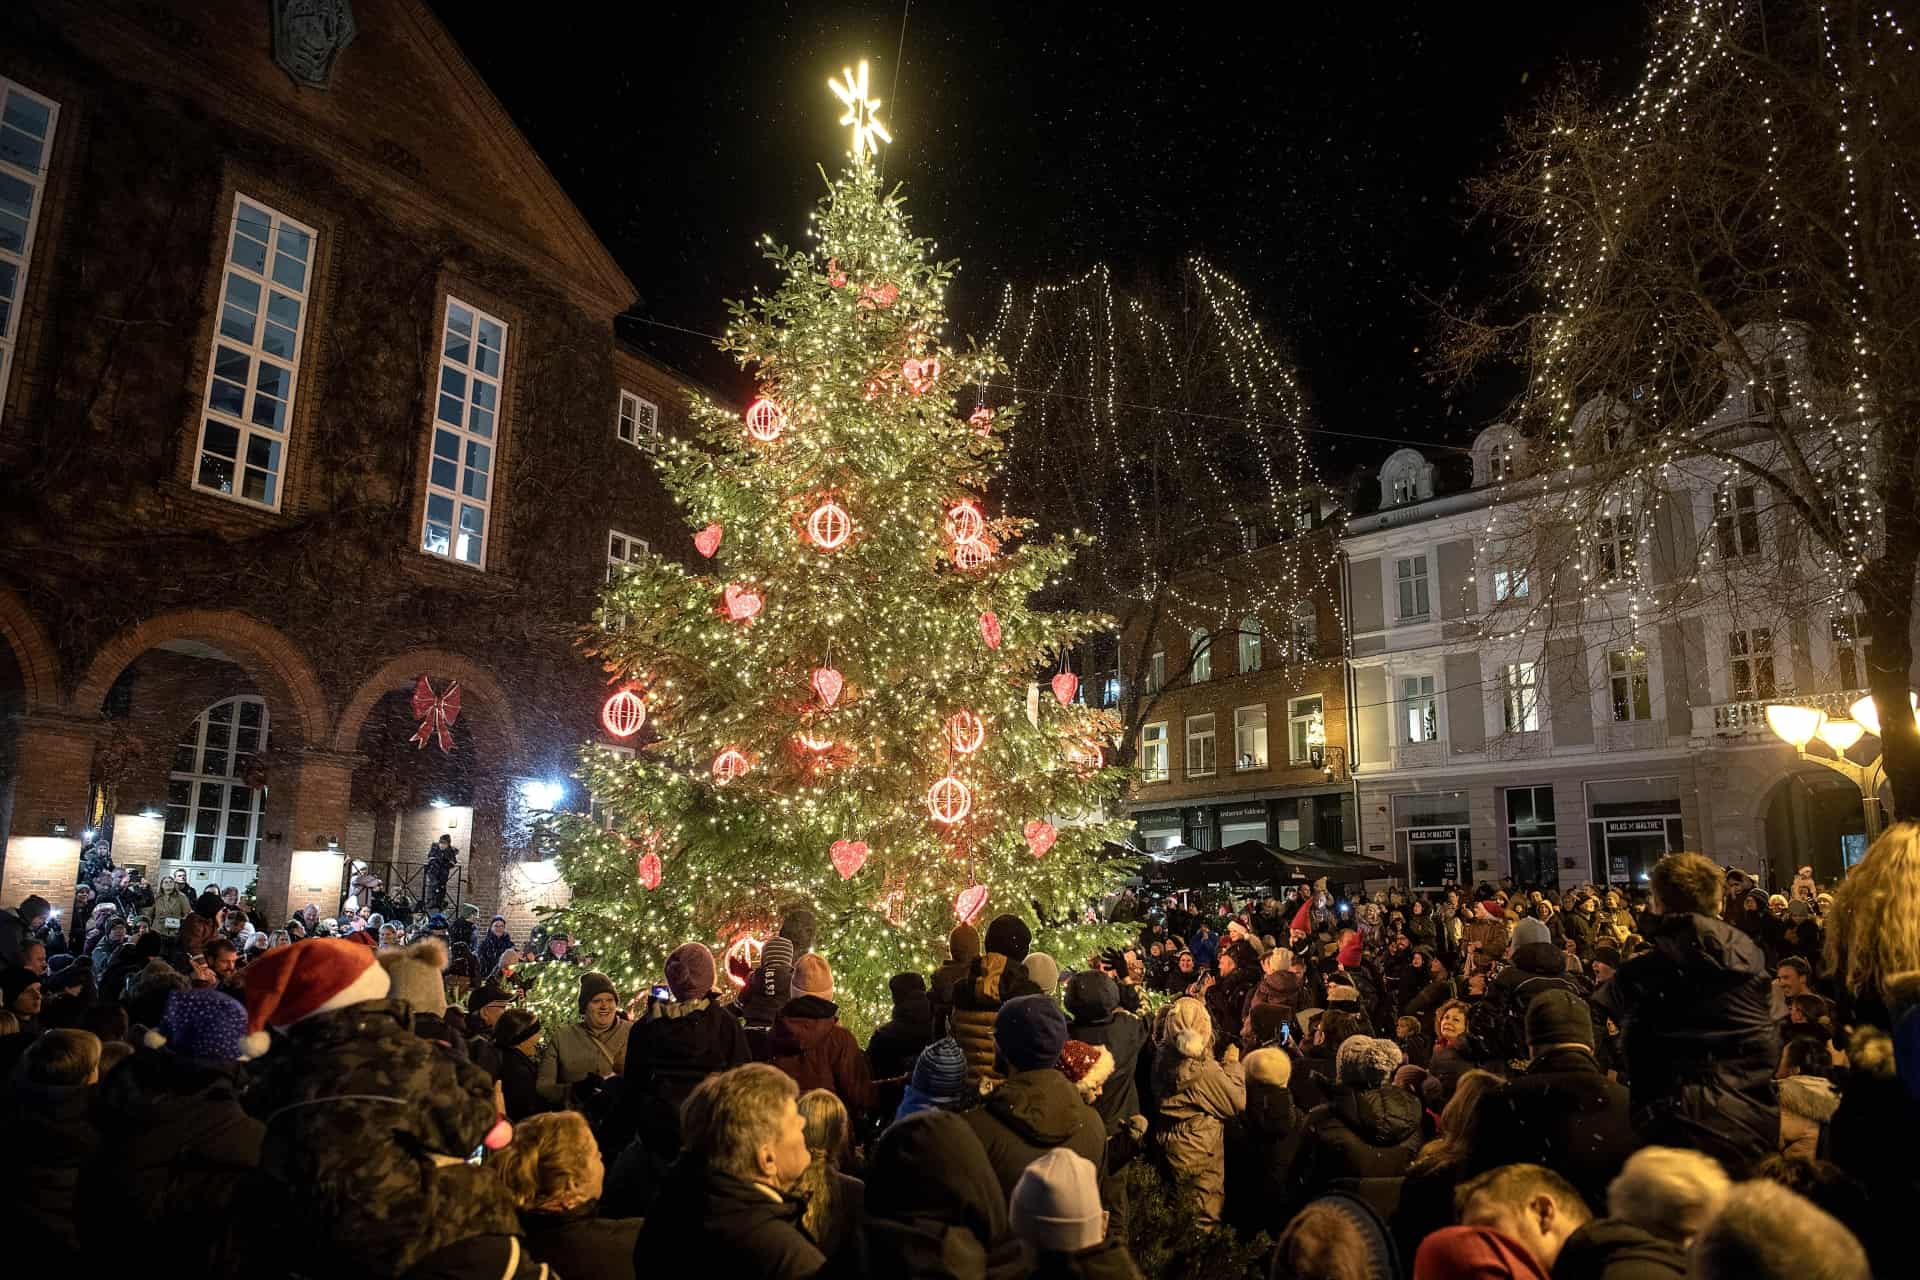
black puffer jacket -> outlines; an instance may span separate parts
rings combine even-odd
[[[798,1280],[818,1274],[827,1259],[799,1227],[805,1203],[792,1197],[769,1195],[766,1189],[710,1168],[704,1160],[688,1155],[675,1166],[637,1238],[632,1257],[634,1274],[652,1276],[666,1259],[698,1260],[701,1273],[717,1276],[752,1276],[775,1280]]]
[[[1228,1129],[1226,1179],[1226,1220],[1247,1236],[1263,1230],[1278,1236],[1295,1209],[1290,1199],[1295,1164],[1304,1135],[1306,1116],[1295,1106],[1289,1086],[1250,1078],[1245,1083],[1247,1105],[1238,1125]]]
[[[1386,1178],[1403,1176],[1422,1144],[1422,1107],[1409,1091],[1388,1084],[1362,1090],[1338,1084],[1326,1086],[1328,1102],[1310,1112],[1295,1165],[1296,1204],[1328,1191],[1334,1181],[1344,1178]]]
[[[312,1016],[290,1027],[286,1040],[262,1060],[246,1105],[265,1124],[261,1168],[280,1192],[273,1232],[283,1240],[328,1240],[332,1247],[313,1256],[315,1268],[374,1277],[400,1276],[438,1250],[477,1235],[514,1235],[518,1223],[503,1188],[491,1171],[466,1162],[496,1124],[493,1080],[487,1073],[410,1031],[411,1011],[406,1002],[379,999]]]
[[[224,1272],[224,1224],[245,1183],[257,1170],[265,1126],[241,1107],[244,1079],[238,1065],[203,1062],[143,1047],[100,1083],[93,1113],[103,1140],[100,1156],[82,1177],[81,1192],[87,1204],[115,1206],[116,1225],[146,1237],[172,1236],[183,1204],[206,1212],[201,1228],[175,1239],[169,1250],[169,1260],[187,1270]]]
[[[1064,1145],[1104,1172],[1105,1128],[1097,1112],[1084,1101],[1075,1087],[1058,1069],[1018,1071],[1007,1077],[981,1105],[961,1114],[978,1138],[1002,1185],[1002,1195],[1009,1195],[1027,1165],[1047,1151]]]
[[[917,1113],[888,1127],[876,1145],[867,1171],[864,1207],[869,1276],[878,1277],[982,1276],[985,1280],[1021,1280],[1030,1274],[1022,1244],[1008,1229],[1008,1198],[971,1128],[960,1116],[938,1110]]]
[[[1539,942],[1516,947],[1512,960],[1487,985],[1485,997],[1474,1006],[1469,1018],[1470,1031],[1493,1057],[1506,1061],[1525,1061],[1528,1056],[1525,1028],[1525,1011],[1532,1000],[1548,990],[1563,990],[1583,1000],[1592,990],[1589,983],[1567,971],[1565,954],[1551,943]]]
[[[1503,1094],[1504,1118],[1487,1136],[1492,1146],[1503,1153],[1504,1162],[1541,1164],[1566,1176],[1596,1210],[1605,1209],[1607,1186],[1639,1144],[1631,1125],[1628,1090],[1605,1076],[1591,1051],[1573,1047],[1548,1050],[1532,1061],[1525,1072],[1512,1078]]]
[[[44,1271],[49,1263],[78,1261],[80,1229],[76,1217],[80,1173],[96,1155],[100,1139],[89,1119],[90,1088],[83,1086],[39,1085],[20,1078],[20,1072],[0,1095],[0,1148],[7,1156],[0,1160],[0,1201],[8,1205],[9,1236],[37,1256],[31,1270]]]
[[[1769,1015],[1771,975],[1758,943],[1734,927],[1715,918],[1688,913],[1648,918],[1645,935],[1653,950],[1626,962],[1594,996],[1595,1004],[1621,1026],[1630,1076],[1635,1125],[1642,1143],[1696,1148],[1719,1159],[1736,1175],[1775,1149],[1779,1120],[1771,1082],[1780,1054],[1777,1030]]]
[[[722,1005],[710,1000],[664,1005],[634,1027],[630,1035],[624,1069],[628,1100],[638,1133],[650,1149],[671,1158],[679,1146],[679,1111],[691,1091],[709,1075],[751,1062],[752,1056],[742,1023]]]
[[[1574,1231],[1564,1242],[1553,1269],[1554,1280],[1678,1280],[1688,1274],[1687,1254],[1681,1247],[1620,1219],[1595,1218]]]
[[[559,1212],[525,1212],[520,1215],[527,1250],[564,1280],[632,1280],[634,1245],[643,1224],[639,1218],[613,1219],[599,1217],[597,1202],[588,1202],[573,1209]]]

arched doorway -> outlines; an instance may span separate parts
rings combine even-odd
[[[1844,776],[1818,766],[1793,769],[1772,786],[1761,809],[1767,883],[1774,891],[1783,891],[1800,866],[1811,865],[1817,882],[1835,883],[1864,855],[1867,843],[1860,788]]]

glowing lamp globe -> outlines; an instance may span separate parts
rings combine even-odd
[[[1855,720],[1848,718],[1827,718],[1819,727],[1817,736],[1838,754],[1843,754],[1866,734],[1865,727]]]
[[[807,533],[809,541],[820,550],[830,552],[836,550],[848,541],[851,531],[851,520],[845,510],[832,500],[828,500],[816,507],[807,520]]]
[[[949,509],[946,519],[946,529],[949,536],[957,543],[965,543],[979,541],[985,531],[985,521],[979,507],[969,500],[957,503]]]
[[[603,726],[611,735],[623,739],[633,736],[646,722],[647,710],[644,698],[631,688],[622,688],[611,695],[604,703],[601,718]]]
[[[962,780],[950,775],[937,780],[929,789],[926,800],[930,814],[935,821],[945,825],[953,825],[965,819],[971,809],[972,799],[970,790]]]
[[[967,755],[977,751],[984,742],[985,726],[981,718],[971,710],[964,709],[949,718],[946,724],[946,734],[949,745],[958,754]]]
[[[1825,713],[1815,708],[1788,704],[1773,704],[1766,707],[1765,714],[1769,726],[1776,735],[1799,750],[1803,750],[1808,742],[1814,737],[1825,718]]]
[[[1868,734],[1880,737],[1881,727],[1878,707],[1870,694],[1854,702],[1848,710],[1851,718],[1863,726]],[[1920,695],[1909,692],[1910,705],[1920,711]]]
[[[751,768],[751,763],[744,753],[735,748],[727,748],[716,757],[711,766],[712,775],[718,785],[725,785],[746,773]]]
[[[778,439],[786,428],[787,416],[783,407],[769,397],[756,398],[748,407],[744,414],[747,432],[754,440],[764,443],[770,443]]]

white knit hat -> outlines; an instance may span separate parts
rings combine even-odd
[[[1066,1147],[1055,1147],[1042,1154],[1027,1166],[1016,1183],[1010,1198],[1010,1222],[1013,1232],[1033,1250],[1072,1253],[1100,1244],[1105,1232],[1105,1216],[1099,1197],[1097,1173],[1092,1163]]]
[[[1392,1040],[1354,1034],[1342,1042],[1336,1055],[1336,1079],[1339,1084],[1363,1088],[1376,1087],[1388,1081],[1403,1061],[1402,1051]]]

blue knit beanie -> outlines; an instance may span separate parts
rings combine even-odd
[[[1034,1070],[1053,1066],[1069,1036],[1067,1020],[1063,1011],[1049,996],[1036,994],[1019,997],[1004,1003],[995,1017],[994,1040],[1001,1055],[1015,1071]]]
[[[247,1031],[248,1015],[244,1004],[220,990],[208,988],[174,992],[168,998],[166,1011],[157,1028],[147,1032],[146,1044],[181,1057],[229,1063],[257,1056],[265,1050],[265,1036],[250,1037]]]
[[[911,1086],[937,1103],[959,1098],[965,1086],[966,1062],[964,1051],[956,1039],[948,1037],[929,1044],[917,1058],[910,1079]]]

